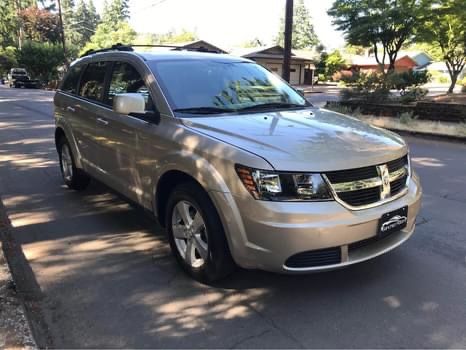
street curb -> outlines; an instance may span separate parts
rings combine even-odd
[[[0,239],[3,253],[14,282],[16,291],[25,312],[29,330],[35,343],[35,348],[49,348],[53,347],[52,339],[39,302],[43,299],[43,294],[36,280],[33,272],[23,252],[21,245],[17,243],[12,232],[12,226],[7,214],[6,209],[0,196]]]
[[[401,135],[409,135],[417,137],[422,138],[433,140],[450,141],[448,142],[462,143],[462,144],[466,143],[466,137],[457,136],[441,134],[430,133],[426,133],[417,131],[412,131],[400,129],[388,128],[384,128],[386,129],[397,133]]]

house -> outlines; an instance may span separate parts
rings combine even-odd
[[[398,57],[401,57],[408,56],[413,60],[416,62],[416,66],[413,70],[423,70],[433,62],[433,59],[426,53],[422,51],[401,51],[398,53]]]
[[[376,56],[352,56],[350,65],[350,69],[365,72],[374,72],[380,70],[380,66],[375,57]],[[404,55],[397,58],[395,62],[395,71],[400,72],[412,70],[417,67],[417,62],[412,58],[408,55]],[[388,59],[386,59],[385,68],[386,70],[390,64],[387,63]]]
[[[226,51],[210,43],[203,40],[196,40],[194,41],[177,43],[169,44],[170,45],[177,46],[186,49],[191,49],[204,50],[207,52],[223,53],[227,53]]]
[[[281,77],[283,70],[284,48],[278,45],[272,45],[274,46],[247,48],[238,48],[234,49],[229,53],[232,55],[238,56],[250,59],[265,67]],[[308,58],[298,56],[292,51],[290,70],[290,84],[297,85],[309,83],[312,78],[308,78],[315,72],[315,67],[312,60]]]
[[[250,59],[260,64],[281,77],[283,70],[284,48],[278,45],[272,45],[274,46],[247,48],[239,48],[233,49],[230,53],[231,55],[238,56]],[[290,70],[290,83],[295,85],[306,84],[310,84],[313,78],[315,69],[311,56],[314,53],[310,53],[303,51],[299,52],[306,56],[297,56],[295,52],[292,52]],[[228,52],[210,43],[203,40],[196,40],[196,41],[181,43],[175,43],[171,45],[187,49],[195,49],[204,50],[208,52],[226,53]]]

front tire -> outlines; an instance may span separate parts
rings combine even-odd
[[[74,158],[72,153],[71,148],[66,138],[62,137],[59,142],[58,148],[60,167],[62,177],[66,185],[71,189],[79,191],[84,190],[88,185],[90,181],[90,177],[86,173],[80,169],[76,168]]]
[[[223,227],[216,209],[205,191],[194,182],[178,185],[171,194],[167,203],[166,220],[168,236],[172,251],[177,261],[186,272],[195,279],[201,282],[212,282],[222,279],[233,272],[235,265],[231,256]]]

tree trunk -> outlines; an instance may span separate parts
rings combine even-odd
[[[458,77],[460,73],[460,72],[456,71],[450,72],[451,84],[449,88],[447,93],[450,94],[452,94],[454,90]]]

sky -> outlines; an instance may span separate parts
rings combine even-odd
[[[198,37],[222,48],[227,49],[237,46],[251,39],[258,38],[268,44],[272,45],[280,25],[280,19],[284,12],[285,0],[129,0],[131,16],[130,23],[137,32],[163,33],[172,30],[179,31],[183,29],[196,32]],[[342,33],[335,30],[331,24],[331,19],[326,12],[331,6],[334,0],[304,0],[306,5],[311,12],[312,20],[316,32],[320,40],[325,46],[329,50],[344,46],[344,41]],[[104,0],[95,0],[98,10],[102,10]]]

